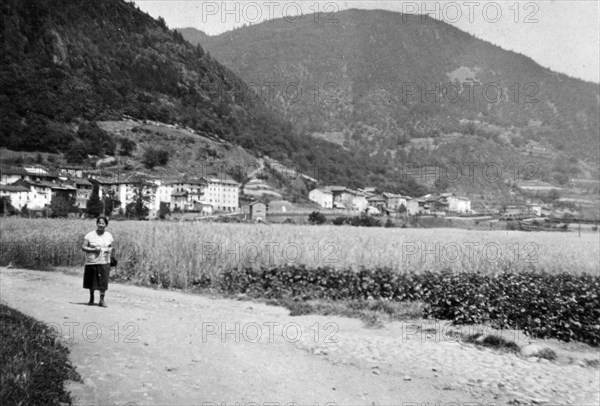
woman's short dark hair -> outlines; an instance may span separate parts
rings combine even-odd
[[[100,216],[96,218],[96,223],[97,225],[100,220],[104,220],[105,224],[108,225],[109,223],[109,221],[107,217],[104,216]]]

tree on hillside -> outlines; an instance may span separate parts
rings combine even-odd
[[[65,158],[68,163],[78,164],[82,164],[87,157],[86,148],[84,144],[80,141],[73,141],[69,146],[65,154]]]
[[[101,215],[103,210],[103,206],[102,202],[99,197],[99,184],[94,183],[92,191],[90,197],[86,203],[86,214],[91,217],[97,217]]]
[[[142,162],[148,169],[152,169],[156,166],[166,166],[168,162],[169,158],[169,154],[167,150],[156,148],[150,147],[145,151]]]
[[[119,141],[120,143],[120,147],[119,154],[122,156],[131,156],[131,154],[135,148],[137,144],[133,141],[125,137],[121,137]]]
[[[83,141],[86,148],[86,152],[91,155],[101,155],[105,154],[112,155],[114,152],[116,144],[112,136],[105,131],[101,129],[95,121],[82,123],[79,127],[77,134],[82,141]]]

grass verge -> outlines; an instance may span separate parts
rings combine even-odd
[[[0,405],[72,405],[69,392],[65,390],[64,384],[66,380],[81,381],[80,377],[68,360],[69,349],[62,345],[52,330],[44,324],[33,319],[3,304],[0,304],[0,326],[1,330],[0,359]]]

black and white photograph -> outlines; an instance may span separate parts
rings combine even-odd
[[[588,406],[600,405],[600,2],[592,0],[2,0],[0,12],[0,404],[8,406]]]

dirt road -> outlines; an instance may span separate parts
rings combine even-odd
[[[408,323],[392,323],[380,329],[366,329],[359,320],[338,317],[312,316],[290,317],[285,309],[252,302],[209,298],[204,296],[111,283],[106,299],[108,308],[85,305],[88,298],[80,277],[62,273],[0,268],[0,298],[6,304],[56,328],[71,351],[71,360],[85,382],[70,382],[69,387],[76,404],[115,405],[130,402],[140,405],[262,404],[396,405],[406,403],[506,403],[510,401],[598,404],[599,368],[586,367],[583,363],[536,362],[511,354],[502,354],[447,340],[425,339]],[[578,348],[579,353],[595,356],[591,350]]]

